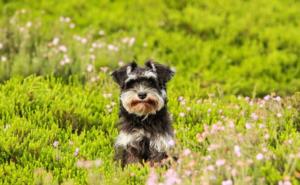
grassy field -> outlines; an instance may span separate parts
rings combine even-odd
[[[300,184],[300,31],[300,2],[292,0],[281,1],[277,0],[180,1],[172,0],[137,1],[73,0],[65,1],[1,0],[0,5],[0,138],[0,184],[146,184],[150,185],[193,184],[276,184],[281,185]],[[176,146],[170,153],[179,156],[179,161],[167,168],[131,165],[123,169],[113,161],[113,142],[118,133],[115,124],[118,119],[119,89],[108,74],[113,70],[133,60],[142,65],[149,58],[176,68],[176,74],[168,86],[169,108],[171,113],[176,134]]]

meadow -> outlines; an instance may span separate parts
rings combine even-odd
[[[300,31],[300,2],[293,0],[248,0],[213,0],[190,1],[163,0],[143,1],[75,0],[63,1],[1,0],[0,5],[1,12],[0,21],[0,184],[65,184],[125,184],[169,185],[182,184],[220,184],[224,185],[241,184],[276,184],[281,185],[300,184]],[[134,60],[141,65],[149,59],[168,65],[176,69],[176,74],[168,85],[168,107],[171,113],[175,130],[175,146],[170,153],[179,157],[178,162],[172,162],[168,168],[164,167],[133,164],[123,169],[113,161],[113,144],[118,133],[116,123],[118,119],[119,89],[110,76],[111,71]]]

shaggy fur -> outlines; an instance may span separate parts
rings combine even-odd
[[[170,118],[167,109],[166,83],[171,79],[174,73],[169,67],[149,61],[145,63],[145,68],[138,67],[134,62],[117,70],[112,73],[113,79],[117,82],[121,89],[119,120],[119,131],[120,131],[115,143],[115,159],[121,161],[122,166],[125,166],[126,164],[139,162],[140,163],[150,161],[151,163],[158,162],[167,157],[167,152],[173,145],[173,131]]]

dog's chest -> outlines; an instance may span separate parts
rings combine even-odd
[[[127,148],[128,147],[139,147],[140,144],[145,141],[145,140],[150,142],[147,143],[149,144],[149,148],[153,150],[153,149],[159,152],[165,152],[173,146],[173,139],[171,135],[167,134],[154,134],[156,135],[151,134],[143,129],[135,130],[135,131],[130,133],[122,131],[121,131],[117,138],[115,145],[117,147]]]

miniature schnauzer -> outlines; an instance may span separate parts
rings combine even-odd
[[[169,114],[167,108],[166,83],[171,79],[175,72],[168,67],[151,61],[147,61],[144,68],[140,67],[134,62],[128,65],[122,67],[112,73],[113,79],[121,87],[119,121],[119,134],[115,143],[115,159],[121,161],[121,165],[124,166],[130,163],[138,163],[149,162],[153,165],[155,162],[159,162],[168,157],[167,152],[174,144],[173,137],[173,131]]]

